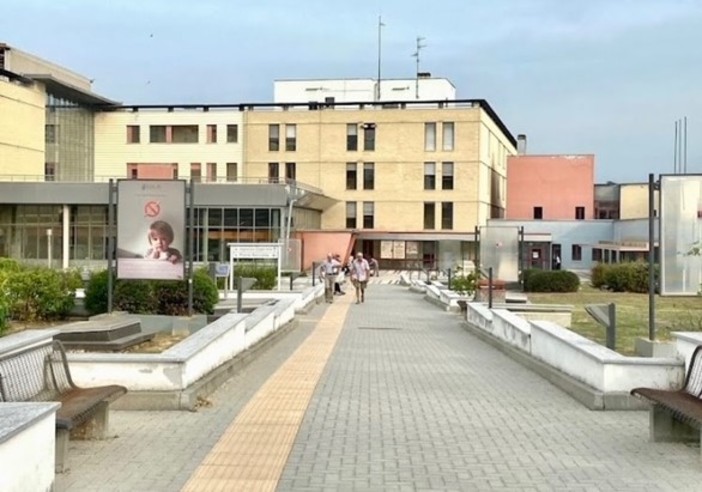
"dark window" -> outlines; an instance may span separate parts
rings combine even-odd
[[[575,210],[575,219],[578,220],[584,220],[585,218],[585,207],[576,207]]]
[[[356,202],[346,202],[346,228],[353,229],[357,229],[357,221]]]
[[[374,202],[363,202],[363,228],[370,229],[374,228]]]
[[[286,127],[286,151],[296,151],[296,125],[292,124],[288,124]]]
[[[571,256],[573,261],[582,261],[582,248],[580,245],[574,244],[572,247]]]
[[[140,127],[136,125],[127,125],[127,143],[131,144],[135,144],[140,143]]]
[[[375,149],[376,129],[376,125],[372,123],[368,123],[364,125],[364,151],[374,151]]]
[[[227,163],[227,181],[232,182],[233,182],[237,181],[238,175],[238,167],[237,163]]]
[[[198,135],[198,125],[175,125],[171,127],[172,136],[171,143],[198,143],[199,140]]]
[[[288,182],[294,182],[296,179],[296,163],[294,162],[286,162],[285,164],[286,180]]]
[[[55,181],[56,169],[56,164],[52,162],[48,162],[46,163],[45,164],[45,181]]]
[[[424,229],[435,229],[435,214],[436,208],[435,203],[431,202],[424,202]]]
[[[280,146],[280,136],[279,134],[280,128],[278,124],[270,124],[269,127],[269,151],[278,151]]]
[[[269,163],[268,166],[268,182],[271,183],[278,183],[280,175],[279,174],[279,163]]]
[[[453,229],[453,202],[442,202],[441,209],[441,218],[442,224],[441,228],[447,230]]]
[[[346,163],[346,190],[357,190],[357,163]]]
[[[442,162],[442,190],[453,190],[454,186],[454,166],[453,162]]]
[[[227,143],[237,143],[238,141],[238,125],[234,124],[230,124],[228,125],[227,126]]]
[[[541,207],[534,207],[533,210],[533,218],[536,219],[543,219],[543,208]]]
[[[436,164],[433,162],[424,162],[424,190],[432,190],[436,189]]]
[[[346,144],[347,151],[354,151],[358,150],[358,126],[355,124],[347,124],[347,146]]]
[[[374,163],[364,163],[363,168],[363,188],[366,190],[374,190]]]
[[[172,166],[172,179],[178,179],[178,163],[170,165]]]
[[[602,250],[598,248],[593,248],[592,251],[592,261],[597,262],[601,262],[602,260]]]
[[[202,177],[201,167],[201,163],[191,163],[190,168],[190,173],[191,181],[196,182],[200,182]]]
[[[166,143],[166,126],[162,125],[150,125],[150,143]]]

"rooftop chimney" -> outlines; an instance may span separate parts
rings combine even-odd
[[[525,155],[527,151],[527,136],[524,134],[519,134],[517,137],[517,151],[518,155]]]

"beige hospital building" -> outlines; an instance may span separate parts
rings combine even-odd
[[[460,100],[451,82],[424,74],[412,80],[276,80],[273,102],[265,104],[193,105],[126,105],[94,93],[88,78],[5,44],[0,44],[0,255],[66,267],[103,265],[107,258],[109,181],[123,179],[182,179],[192,183],[194,219],[187,227],[194,236],[193,258],[197,262],[227,262],[227,244],[235,242],[276,242],[287,237],[300,239],[305,268],[329,251],[345,255],[359,250],[378,259],[382,268],[447,268],[475,258],[475,229],[504,214],[506,203],[506,162],[516,151],[516,140],[486,100]]]

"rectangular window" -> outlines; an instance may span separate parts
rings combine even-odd
[[[424,215],[423,213],[424,220],[424,229],[435,229],[435,212],[436,208],[435,203],[431,202],[424,202]]]
[[[585,207],[575,207],[575,219],[578,220],[584,220],[585,218]]]
[[[543,208],[539,206],[540,207],[534,207],[533,210],[533,218],[536,219],[543,219]]]
[[[198,125],[173,125],[171,128],[172,134],[171,143],[198,143],[199,140],[198,135]]]
[[[150,125],[150,143],[166,143],[166,125]]]
[[[374,190],[374,163],[364,163],[363,168],[363,189],[368,190]]]
[[[210,182],[216,182],[217,180],[217,163],[215,163],[209,162],[211,163],[207,163],[207,181]]]
[[[454,122],[443,122],[443,130],[442,147],[444,151],[454,151]]]
[[[211,124],[207,125],[207,143],[217,143],[217,125],[215,124]]]
[[[55,181],[56,171],[56,164],[52,162],[46,162],[45,165],[45,181]]]
[[[238,125],[234,124],[228,124],[227,127],[227,143],[238,143]]]
[[[178,174],[179,172],[178,165],[176,162],[175,164],[171,164],[172,172],[172,179],[178,179]]]
[[[357,190],[357,164],[352,162],[346,163],[346,190]]]
[[[597,248],[593,248],[592,251],[592,261],[595,262],[601,262],[602,260],[602,250]]]
[[[58,125],[52,124],[45,124],[45,143],[54,144],[58,142],[59,130]]]
[[[137,125],[127,125],[127,144],[136,144],[140,143],[140,127]]]
[[[278,183],[280,175],[279,174],[279,163],[273,162],[268,164],[268,182],[271,183]]]
[[[453,202],[442,202],[441,209],[441,222],[442,220],[441,228],[445,230],[449,230],[453,229]]]
[[[129,179],[138,179],[138,165],[136,164],[127,164],[127,175]]]
[[[231,163],[227,163],[227,181],[230,182],[236,182],[238,178],[238,167],[237,163],[233,162],[229,162]]]
[[[269,151],[278,151],[280,147],[280,136],[279,134],[280,128],[278,124],[270,124],[269,127]]]
[[[190,175],[191,181],[196,182],[201,182],[202,175],[201,168],[201,164],[199,163],[191,163],[190,166]]]
[[[358,151],[358,126],[355,124],[347,124],[347,146],[346,144],[347,151]]]
[[[363,228],[368,229],[374,229],[374,202],[363,202]]]
[[[364,131],[364,151],[375,151],[376,129],[376,125],[373,123],[368,123],[363,125]]]
[[[286,182],[290,183],[296,181],[296,163],[294,162],[286,162],[285,165],[285,172]]]
[[[433,162],[424,162],[424,190],[432,190],[436,189],[436,164]]]
[[[425,151],[436,151],[436,123],[425,123],[425,143],[424,148],[425,146]]]
[[[296,151],[296,124],[286,124],[286,139],[285,146],[286,144],[285,151]]]
[[[442,190],[454,190],[454,166],[453,162],[442,162]]]
[[[580,245],[574,244],[572,245],[571,256],[573,261],[582,261],[582,248]]]
[[[357,229],[357,219],[356,202],[346,202],[346,228],[351,229]]]

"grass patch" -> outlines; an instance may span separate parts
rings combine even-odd
[[[624,355],[635,355],[635,340],[640,337],[648,338],[648,294],[603,292],[584,283],[578,293],[527,293],[529,301],[535,304],[569,304],[574,306],[571,330],[602,345],[606,344],[605,328],[598,324],[585,310],[585,305],[616,303],[617,328],[616,347],[618,352]],[[702,331],[702,297],[655,297],[656,339],[660,341],[672,339],[670,333],[674,331]]]

